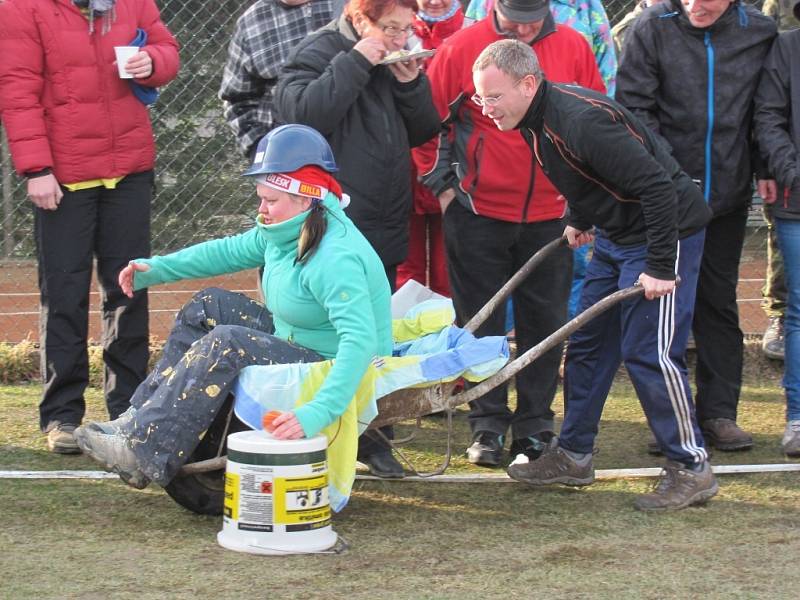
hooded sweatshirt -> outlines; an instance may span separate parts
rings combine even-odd
[[[334,365],[313,400],[294,411],[307,437],[312,437],[342,414],[352,398],[372,358],[378,355],[390,355],[392,351],[390,297],[390,290],[384,269],[376,253],[341,209],[337,197],[329,193],[325,201],[328,228],[319,246],[304,264],[296,264],[298,238],[308,211],[281,223],[266,225],[257,220],[255,228],[241,234],[202,243],[168,255],[134,261],[150,266],[150,271],[135,273],[135,289],[183,279],[207,277],[265,266],[262,286],[275,326],[275,336],[317,352],[327,358],[335,358]]]

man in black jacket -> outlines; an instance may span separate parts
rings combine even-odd
[[[720,450],[742,450],[752,447],[752,437],[736,424],[743,363],[743,335],[739,325],[736,291],[740,258],[745,236],[748,207],[751,198],[755,150],[751,143],[753,97],[764,60],[777,31],[773,21],[739,0],[668,0],[644,11],[626,38],[625,55],[619,70],[616,100],[640,119],[669,147],[678,163],[700,186],[714,216],[707,228],[697,292],[693,329],[697,352],[697,415],[707,442]],[[759,182],[759,194],[769,196],[765,181]]]
[[[557,483],[586,486],[594,481],[592,451],[603,406],[621,359],[625,362],[651,428],[668,460],[662,480],[654,492],[637,498],[636,507],[641,510],[672,510],[700,503],[714,496],[718,490],[694,413],[684,356],[690,327],[704,232],[710,214],[699,190],[650,130],[618,104],[597,92],[570,85],[553,84],[545,80],[533,50],[513,40],[491,43],[476,60],[473,73],[477,95],[483,101],[484,111],[502,131],[519,128],[548,177],[565,197],[569,207],[568,224],[563,234],[573,249],[595,238],[595,249],[587,271],[581,303],[582,311],[613,291],[638,283],[644,288],[645,297],[631,299],[591,321],[570,337],[565,368],[565,417],[560,436],[553,440],[538,460],[509,466],[510,477],[534,485]],[[683,281],[676,289],[676,274]]]

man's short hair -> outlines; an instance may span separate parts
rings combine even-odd
[[[531,74],[538,80],[543,79],[543,73],[536,55],[531,46],[518,40],[507,39],[494,42],[485,48],[476,59],[473,65],[472,72],[482,71],[490,66],[494,66],[499,70],[517,80]]]

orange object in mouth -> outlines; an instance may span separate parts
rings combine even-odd
[[[273,432],[275,428],[273,424],[274,420],[282,413],[276,410],[273,410],[266,413],[262,416],[262,428],[268,432]]]

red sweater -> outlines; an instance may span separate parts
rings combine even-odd
[[[482,50],[491,43],[504,38],[496,32],[492,15],[452,35],[440,46],[427,71],[431,83],[434,102],[443,121],[449,122],[452,131],[413,151],[414,160],[424,183],[437,195],[449,187],[456,186],[457,200],[475,213],[500,220],[515,222],[533,222],[560,218],[566,209],[564,199],[545,176],[519,132],[501,132],[470,98],[475,92],[472,76],[472,65]],[[605,93],[605,89],[590,47],[581,34],[566,26],[555,26],[549,18],[533,46],[547,79],[558,83],[573,83]]]
[[[163,23],[153,0],[116,0],[116,17],[107,33],[102,34],[102,19],[96,19],[94,32],[90,35],[88,20],[70,0],[7,0],[0,4],[0,115],[7,134],[15,168],[21,175],[51,168],[61,184],[121,176],[152,169],[155,161],[155,146],[148,110],[133,94],[127,79],[119,79],[113,46],[129,45],[140,28],[147,32],[148,42],[144,48],[153,59],[153,72],[150,78],[135,80],[144,85],[155,87],[164,85],[175,77],[179,68],[178,44]]]

